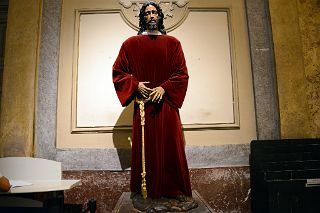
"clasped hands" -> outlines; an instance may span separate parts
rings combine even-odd
[[[152,102],[156,102],[159,103],[162,99],[165,92],[165,90],[160,86],[152,89],[146,86],[145,84],[151,83],[149,82],[139,82],[138,86],[138,90],[141,95],[145,98],[147,98],[151,97]]]

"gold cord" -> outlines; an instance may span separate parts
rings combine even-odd
[[[142,172],[141,174],[142,178],[141,189],[141,193],[144,199],[148,198],[147,197],[147,192],[146,181],[145,176],[146,178],[145,160],[145,148],[144,133],[145,119],[145,115],[144,106],[146,102],[150,100],[150,98],[144,99],[137,99],[137,97],[135,101],[139,104],[139,105],[141,121],[142,135]]]

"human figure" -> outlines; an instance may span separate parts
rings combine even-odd
[[[183,52],[180,42],[175,38],[166,34],[163,24],[163,20],[164,16],[161,9],[158,4],[151,2],[147,2],[141,8],[139,17],[140,21],[140,29],[137,35],[129,38],[123,42],[117,58],[113,66],[113,81],[116,92],[122,106],[126,106],[137,97],[141,99],[151,98],[145,105],[145,150],[146,172],[146,181],[148,198],[157,199],[163,197],[174,198],[182,202],[192,197],[191,185],[184,147],[184,141],[179,113],[179,109],[182,105],[186,94],[189,77]],[[139,106],[136,102],[134,108],[133,122],[132,145],[131,178],[130,186],[131,192],[140,194],[141,190],[141,175],[142,169],[141,162],[141,143],[142,139]]]

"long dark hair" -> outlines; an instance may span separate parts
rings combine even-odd
[[[162,11],[162,10],[159,5],[154,2],[148,2],[144,3],[140,11],[139,16],[139,26],[140,28],[138,32],[138,35],[143,33],[146,29],[147,31],[147,24],[145,18],[145,10],[147,6],[153,6],[157,9],[158,15],[158,19],[157,24],[158,29],[162,34],[166,34],[166,32],[163,23],[164,15]]]

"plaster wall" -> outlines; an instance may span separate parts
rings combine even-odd
[[[38,49],[40,29],[42,2],[41,0],[28,1],[10,0],[8,12],[5,55],[4,66],[1,103],[1,117],[0,121],[1,129],[0,128],[1,137],[0,150],[1,156],[32,156],[34,151],[33,147],[34,141],[34,125],[35,103],[37,89],[36,82],[37,77]]]
[[[319,30],[320,24],[320,2],[315,0],[269,0],[273,34],[274,48],[276,63],[276,68],[278,87],[281,128],[281,138],[315,138],[320,136],[320,95],[319,91],[320,85],[320,72],[319,68],[320,44]]]

